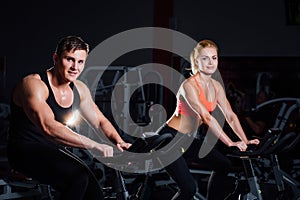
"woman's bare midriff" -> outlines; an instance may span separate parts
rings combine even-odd
[[[190,116],[181,115],[181,114],[176,115],[174,114],[168,121],[167,123],[169,127],[171,127],[182,133],[190,134],[195,132],[198,128],[203,122],[202,121],[199,117],[194,115]],[[198,126],[196,125],[198,124]],[[198,120],[198,123],[197,122]]]

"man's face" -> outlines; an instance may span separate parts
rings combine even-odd
[[[57,66],[61,76],[66,81],[71,82],[77,79],[78,77],[81,73],[84,68],[85,63],[87,56],[87,52],[84,50],[71,50],[70,52],[64,51],[61,56],[62,57],[56,57],[55,59],[56,63],[55,63]]]

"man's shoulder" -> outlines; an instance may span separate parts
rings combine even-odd
[[[79,93],[81,97],[85,97],[83,96],[88,95],[90,94],[90,91],[88,85],[82,81],[77,79],[78,80],[73,81],[73,83]]]
[[[22,78],[22,80],[18,83],[17,83],[15,89],[14,87],[13,94],[14,102],[18,105],[22,105],[21,101],[24,101],[25,99],[29,99],[26,97],[39,97],[43,96],[47,97],[49,93],[48,89],[46,85],[41,79],[41,77],[37,74],[29,74]],[[40,95],[35,95],[38,94]]]
[[[29,74],[23,77],[19,83],[16,85],[22,88],[23,90],[26,89],[34,88],[35,90],[39,88],[44,89],[46,89],[47,88],[45,83],[42,81],[41,76],[37,73],[31,73],[33,74]]]
[[[32,74],[28,74],[22,78],[22,81],[28,81],[41,80],[41,78],[40,74],[36,73],[30,73]]]
[[[77,88],[82,89],[86,89],[87,87],[87,86],[83,81],[76,79],[78,80],[76,80],[73,82],[76,87]]]

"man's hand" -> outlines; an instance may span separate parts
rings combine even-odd
[[[112,157],[113,155],[113,147],[105,144],[98,144],[95,149],[101,152],[102,154],[102,156],[107,157]]]

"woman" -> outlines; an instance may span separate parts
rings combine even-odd
[[[159,129],[159,134],[171,133],[175,136],[177,134],[192,134],[201,128],[206,127],[210,129],[226,146],[231,147],[235,146],[242,151],[246,150],[248,144],[258,144],[259,140],[248,140],[235,113],[233,111],[228,101],[224,90],[221,83],[211,77],[218,68],[218,47],[212,40],[202,40],[197,45],[192,52],[190,58],[191,62],[192,76],[185,80],[182,84],[177,94],[177,106],[176,110],[170,119],[166,122],[164,126]],[[230,167],[230,160],[214,147],[204,158],[197,158],[199,150],[201,145],[197,145],[198,150],[193,156],[200,162],[206,164],[213,171],[208,189],[208,199],[224,199],[226,195],[220,189],[224,187],[223,179],[227,177],[227,174]],[[192,199],[196,191],[196,185],[184,158],[181,157],[174,162],[166,167],[167,171],[177,184],[180,190],[172,199]],[[215,110],[216,106],[219,106],[226,120],[234,132],[238,137],[240,141],[232,141],[230,137],[225,133],[217,120],[211,113]],[[185,154],[191,154],[194,150],[194,142],[192,145]]]

